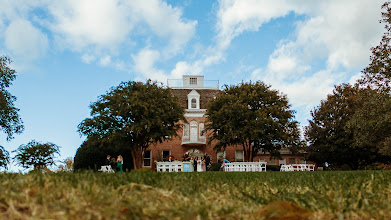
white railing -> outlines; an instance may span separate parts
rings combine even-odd
[[[280,171],[314,171],[315,169],[315,165],[313,164],[292,164],[290,165],[281,165]]]
[[[183,172],[183,162],[156,162],[156,166],[157,172]]]
[[[233,172],[259,172],[266,171],[266,162],[234,162],[230,163],[226,163],[224,167],[224,171]]]

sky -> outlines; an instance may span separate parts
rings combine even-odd
[[[369,65],[370,48],[378,45],[385,30],[380,22],[382,0],[340,0],[336,1],[320,0],[201,0],[65,0],[61,1],[43,0],[0,0],[0,55],[8,55],[13,61],[10,67],[17,71],[17,77],[9,90],[17,99],[16,104],[26,130],[7,143],[4,134],[0,134],[0,143],[10,152],[32,140],[55,143],[61,147],[61,155],[58,160],[73,157],[85,138],[77,133],[77,125],[90,115],[89,105],[111,88],[123,81],[144,81],[151,79],[166,84],[167,79],[181,79],[183,75],[203,75],[206,80],[219,80],[219,85],[234,85],[241,82],[262,81],[287,96],[300,126],[306,126],[311,118],[310,111],[317,107],[332,91],[334,86],[343,83],[353,83],[360,77],[362,69]],[[14,163],[10,170],[23,170]]]

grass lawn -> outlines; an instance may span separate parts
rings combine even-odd
[[[87,172],[83,173],[58,173],[42,174],[36,173],[22,174],[0,173],[0,219],[166,219],[281,219],[275,217],[285,217],[291,219],[391,219],[391,171],[351,171],[347,172],[295,172],[231,173],[217,172],[195,173],[165,173],[143,172],[119,173],[112,174]]]

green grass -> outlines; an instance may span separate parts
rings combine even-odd
[[[164,173],[142,172],[108,174],[104,173],[60,173],[42,174],[38,173],[20,174],[4,173],[0,175],[0,219],[161,219],[260,219],[275,216],[289,215],[298,217],[292,219],[391,219],[391,171],[351,171],[349,172],[295,172],[283,173],[277,172],[255,173],[231,173],[217,172],[195,173]],[[289,206],[293,211],[288,213]]]

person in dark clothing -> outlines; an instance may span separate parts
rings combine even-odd
[[[206,170],[208,171],[210,167],[210,163],[211,161],[210,157],[206,152],[205,155],[205,160]]]
[[[108,154],[106,160],[105,165],[110,165],[111,161],[111,156],[109,155]]]
[[[115,157],[111,158],[110,164],[112,169],[116,171],[117,171],[117,163],[115,158],[113,158]]]
[[[197,163],[198,157],[194,157],[193,162],[194,173],[195,172],[197,172]]]

